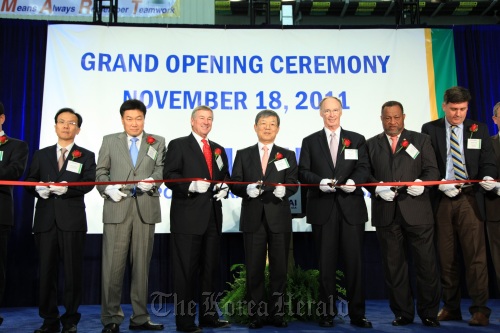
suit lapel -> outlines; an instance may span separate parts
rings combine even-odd
[[[465,165],[467,177],[468,177],[469,171],[468,169],[470,161],[468,159],[468,140],[470,137],[470,133],[469,129],[473,122],[467,119],[465,119],[463,123],[463,129],[462,138],[463,140],[462,145],[464,154],[463,159]]]
[[[50,164],[54,170],[54,174],[56,175],[59,174],[59,168],[57,165],[57,145],[53,145],[48,151],[49,155],[49,158],[48,159]],[[66,162],[65,163],[66,165]],[[63,167],[64,169],[64,166]]]
[[[140,165],[142,161],[145,157],[149,149],[149,144],[147,144],[147,135],[145,131],[144,130],[138,153],[138,157],[136,163],[135,169],[137,169]]]
[[[387,154],[391,156],[393,155],[390,147],[389,142],[384,132],[378,135],[378,142],[379,148],[384,152],[382,153],[387,155]]]
[[[65,172],[66,172],[68,163],[69,163],[68,160],[72,160],[72,153],[76,150],[78,150],[78,146],[75,144],[73,144],[73,146],[70,151],[69,151],[67,156],[61,169],[62,170],[58,170],[58,165],[57,163],[55,164],[56,168],[58,171],[57,175],[57,179],[58,181]],[[56,147],[56,156],[57,154],[57,145]]]
[[[258,144],[255,145],[250,148],[250,153],[248,161],[253,169],[255,170],[256,174],[260,175],[260,179],[263,179],[264,177],[262,170],[262,165],[260,153]]]
[[[446,165],[447,153],[447,145],[446,147],[447,137],[446,124],[444,118],[441,118],[438,123],[438,125],[436,128],[436,138],[439,151],[439,155],[442,160],[442,164]]]
[[[319,133],[318,138],[317,136],[318,142],[318,144],[324,156],[325,156],[325,160],[328,161],[328,164],[332,171],[332,175],[334,174],[335,170],[327,141],[327,139],[326,134],[324,129],[322,129]]]
[[[496,135],[492,137],[492,143],[494,150],[498,170],[500,171],[500,147],[499,134]],[[500,173],[499,176],[498,178],[500,178]]]
[[[343,183],[348,179],[343,179],[347,177],[346,172],[344,172],[343,167],[345,164],[345,148],[343,144],[345,138],[349,139],[346,135],[346,131],[342,129],[339,138],[339,145],[337,151],[337,157],[335,167],[334,179],[336,179],[339,183]],[[352,171],[347,172],[349,173]],[[333,160],[332,163],[333,165]]]
[[[274,166],[275,158],[276,155],[279,151],[281,149],[274,144],[273,143],[273,147],[269,153],[269,157],[268,164],[266,168],[266,171],[263,179],[267,179],[269,176],[271,174],[277,171],[275,165]]]
[[[203,167],[203,172],[205,176],[204,178],[210,179],[210,175],[207,163],[206,162],[205,158],[198,142],[197,142],[195,137],[191,133],[189,137],[190,139],[189,146],[193,153],[194,158],[197,160],[196,164],[204,166]]]
[[[128,138],[126,132],[121,132],[123,133],[118,134],[116,148],[120,150],[122,155],[124,156],[128,156],[128,159],[126,159],[130,167],[130,168],[134,169],[134,168],[130,154],[130,152],[128,144]],[[112,149],[116,147],[111,147]]]
[[[401,181],[402,175],[406,170],[402,166],[404,162],[404,156],[406,152],[405,148],[402,148],[402,143],[405,139],[411,144],[413,139],[409,132],[403,129],[399,137],[396,149],[396,153],[392,154],[391,166],[391,172],[395,181]],[[392,148],[390,152],[392,153]],[[387,138],[386,141],[388,143]]]

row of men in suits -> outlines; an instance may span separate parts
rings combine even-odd
[[[132,268],[131,298],[134,313],[130,319],[130,329],[161,330],[163,325],[151,323],[146,307],[148,274],[155,224],[160,222],[160,208],[156,180],[167,179],[173,194],[170,214],[174,261],[174,290],[179,295],[176,307],[176,324],[179,331],[195,332],[204,327],[222,328],[230,325],[218,317],[210,293],[214,288],[222,221],[221,199],[227,197],[229,175],[227,158],[224,148],[208,138],[213,123],[213,111],[205,106],[196,107],[191,116],[192,134],[171,141],[165,153],[165,138],[144,132],[146,109],[142,101],[133,100],[122,103],[120,111],[124,132],[104,137],[96,167],[93,153],[73,144],[83,120],[71,109],[61,109],[55,117],[58,144],[35,153],[27,180],[45,183],[27,190],[39,198],[34,227],[36,243],[40,249],[41,279],[40,311],[44,324],[37,332],[59,331],[61,322],[65,332],[75,332],[79,317],[77,310],[81,293],[80,269],[86,225],[83,197],[93,186],[54,186],[49,182],[80,181],[138,181],[132,185],[110,185],[96,187],[105,199],[104,209],[102,311],[103,333],[118,332],[124,317],[120,304],[124,267],[130,249]],[[291,235],[291,216],[287,198],[295,192],[297,180],[319,186],[308,191],[307,221],[312,224],[319,257],[320,277],[320,301],[326,305],[320,325],[329,328],[337,311],[329,300],[336,299],[335,274],[339,252],[345,256],[348,301],[351,324],[362,327],[373,326],[365,317],[362,256],[364,224],[368,216],[361,189],[355,185],[370,181],[375,182],[425,180],[454,179],[449,139],[441,133],[430,137],[404,129],[404,114],[402,105],[396,101],[383,104],[381,118],[385,132],[365,142],[363,135],[340,128],[342,105],[339,99],[327,97],[319,105],[325,128],[304,139],[298,168],[293,152],[273,144],[281,124],[278,114],[270,110],[259,112],[254,125],[259,144],[236,152],[232,180],[251,184],[231,184],[232,192],[243,198],[240,227],[244,234],[247,269],[247,288],[251,319],[249,328],[260,328],[266,321],[278,327],[286,326],[281,312],[285,288],[288,247]],[[439,297],[433,242],[434,227],[428,187],[414,185],[402,190],[381,185],[372,188],[372,216],[381,245],[392,310],[396,315],[393,325],[406,325],[413,321],[414,307],[408,282],[405,254],[408,245],[424,270],[418,272],[417,312],[426,326],[439,326],[438,320],[458,319],[459,296],[453,293],[458,277],[442,270],[445,306],[437,317]],[[496,198],[496,170],[491,171],[491,147],[482,124],[476,124],[479,148],[459,145],[471,179],[486,178],[481,184],[493,202]],[[446,130],[445,123],[463,123],[470,95],[464,88],[455,87],[446,92],[443,104],[445,118],[423,125],[431,133],[433,128]],[[457,200],[467,200],[477,223],[477,204],[469,198],[471,193],[478,193],[478,185],[458,188],[445,182],[439,188],[442,197],[452,208],[439,208],[454,214],[448,215],[454,233],[465,234],[454,227],[470,221],[471,216],[458,217],[453,207]],[[59,318],[55,295],[54,265],[60,255],[66,268],[65,314]],[[486,325],[489,314],[481,280],[471,294],[473,301],[471,325]],[[271,280],[270,318],[265,318],[257,307],[265,302],[263,288],[266,247],[269,252]],[[195,324],[195,312],[188,309],[186,305],[195,299],[194,281],[201,280],[199,325]],[[440,254],[442,265],[457,266],[447,256]],[[446,224],[438,230],[438,240],[446,239]],[[210,179],[185,183],[174,182],[180,178]],[[481,156],[476,167],[474,161],[478,149]],[[463,145],[467,129],[462,128]],[[73,221],[68,226],[64,222],[67,218]]]

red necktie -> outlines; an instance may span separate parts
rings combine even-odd
[[[202,139],[203,147],[203,153],[209,170],[210,176],[211,179],[212,177],[212,171],[213,173],[212,164],[212,155],[210,147],[206,139]]]

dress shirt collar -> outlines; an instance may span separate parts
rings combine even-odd
[[[260,142],[258,142],[259,153],[263,151],[263,147],[265,146],[269,147],[268,148],[269,153],[270,153],[274,145],[274,143],[266,144],[264,144]]]
[[[71,151],[72,147],[74,146],[74,142],[69,145],[65,147],[63,147],[57,143],[57,151],[60,152],[61,148],[65,148],[67,149],[66,153],[69,153],[67,152]]]
[[[450,126],[452,126],[448,121],[446,117],[444,119],[445,121],[445,125],[447,130],[451,129],[450,128]],[[459,130],[463,130],[464,124],[463,126],[463,121],[462,123],[458,125],[454,125],[457,126],[459,128],[461,129]]]
[[[327,139],[328,142],[330,142],[331,137],[332,133],[336,133],[337,140],[339,140],[341,132],[341,128],[340,126],[334,131],[332,131],[325,127],[324,129]]]

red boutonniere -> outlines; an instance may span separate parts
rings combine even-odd
[[[397,153],[402,149],[404,148],[405,150],[409,145],[410,144],[409,141],[407,139],[403,139],[403,141],[401,143],[400,148],[395,152]]]
[[[474,133],[478,131],[478,125],[475,123],[473,124],[469,127],[469,131],[471,132],[470,137],[471,139],[473,134]]]
[[[343,138],[342,141],[342,146],[343,146],[341,151],[340,154],[342,154],[342,152],[346,149],[344,148],[349,148],[351,144],[351,141],[347,138]]]
[[[79,158],[82,156],[82,152],[78,150],[74,150],[72,153],[72,160]]]
[[[0,136],[0,145],[5,144],[7,141],[8,143],[8,138],[4,135],[2,136]]]
[[[156,140],[153,136],[149,135],[146,139],[147,144],[152,145],[156,142]]]
[[[221,154],[222,153],[220,148],[216,148],[214,151],[215,158],[217,159]]]
[[[278,152],[277,152],[273,160],[271,160],[268,164],[272,163],[272,162],[280,160],[284,157],[282,153]]]

